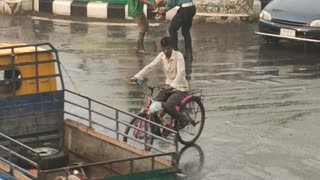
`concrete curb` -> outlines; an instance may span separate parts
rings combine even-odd
[[[45,13],[64,16],[79,17],[96,18],[104,20],[105,19],[119,19],[132,20],[132,18],[127,16],[128,12],[128,4],[121,4],[98,2],[86,2],[79,0],[0,0],[0,14],[18,14],[22,12],[29,11],[33,11],[41,13]],[[196,4],[198,11],[194,20],[197,22],[223,23],[234,22],[249,21],[256,20],[261,10],[261,4],[260,0],[253,0],[253,6],[251,11],[247,13],[245,8],[243,9],[243,13],[237,11],[233,13],[231,11],[215,12],[217,11],[216,7],[212,7],[205,3]],[[156,13],[152,12],[154,10],[145,5],[144,6],[144,12],[149,20],[156,20]],[[177,6],[166,13],[165,20],[171,20],[179,9]],[[200,0],[194,0],[196,2]],[[230,9],[233,10],[238,10],[236,9]]]
[[[36,12],[43,12],[50,13],[58,15],[70,16],[83,17],[93,18],[112,19],[133,19],[127,16],[128,8],[128,4],[117,4],[98,2],[83,2],[79,1],[57,0],[36,0],[34,8]],[[156,14],[152,12],[153,9],[148,8],[147,5],[144,5],[144,12],[148,19],[154,19]]]

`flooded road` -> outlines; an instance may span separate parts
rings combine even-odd
[[[195,24],[192,29],[194,57],[188,77],[191,88],[204,90],[205,97],[206,119],[205,127],[201,136],[197,142],[198,147],[185,152],[181,165],[184,173],[188,175],[182,179],[196,180],[200,179],[211,180],[267,180],[271,179],[310,180],[317,180],[320,176],[320,123],[319,119],[320,113],[320,67],[319,48],[301,43],[293,43],[284,41],[278,45],[268,45],[258,36],[253,33],[257,28],[256,24],[229,24],[225,25],[205,24]],[[155,25],[151,28],[146,40],[146,49],[152,54],[145,56],[136,55],[134,48],[137,34],[136,27],[132,25],[120,26],[101,24],[75,23],[71,21],[52,21],[33,19],[29,16],[25,17],[8,17],[0,15],[0,41],[5,42],[23,42],[27,43],[44,42],[50,42],[58,49],[61,61],[67,72],[64,76],[64,80],[68,89],[78,91],[82,94],[131,112],[137,112],[143,104],[144,98],[144,92],[142,87],[134,86],[128,83],[129,78],[145,65],[152,61],[160,50],[159,45],[160,38],[166,34],[166,24]],[[155,73],[150,78],[154,85],[164,77],[160,73]],[[69,74],[72,80],[66,75]]]

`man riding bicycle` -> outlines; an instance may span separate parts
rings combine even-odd
[[[173,50],[173,46],[172,41],[170,37],[165,36],[161,39],[160,43],[162,50],[158,55],[151,63],[147,65],[139,72],[131,78],[131,81],[137,82],[140,78],[144,77],[155,69],[161,67],[166,77],[166,83],[163,90],[160,90],[158,94],[155,99],[162,102],[163,108],[165,112],[172,116],[175,120],[179,122],[179,128],[185,127],[188,123],[188,119],[185,115],[180,112],[176,112],[176,107],[183,99],[187,94],[189,87],[188,83],[186,79],[186,75],[185,62],[183,54],[177,51]]]

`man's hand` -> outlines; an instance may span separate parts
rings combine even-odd
[[[136,77],[132,77],[130,80],[130,82],[134,82],[137,83],[138,79]]]
[[[167,12],[166,11],[165,7],[159,7],[158,10],[158,14],[163,15]]]
[[[166,0],[155,0],[155,4],[159,7],[160,6],[165,6],[166,2]]]
[[[173,89],[170,85],[166,84],[165,83],[164,88],[166,91],[170,91],[174,89],[174,87]]]
[[[147,4],[154,9],[158,8],[157,7],[156,3],[149,3],[151,4]]]

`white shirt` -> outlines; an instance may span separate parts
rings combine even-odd
[[[165,76],[166,76],[166,84],[167,84],[176,89],[182,91],[187,91],[189,90],[189,86],[187,80],[186,81],[185,63],[184,59],[183,54],[177,51],[172,50],[172,54],[170,58],[168,60],[163,52],[159,53],[157,57],[149,64],[144,67],[141,71],[137,73],[134,77],[138,78],[145,77],[145,75],[152,71],[160,66],[161,66]]]

